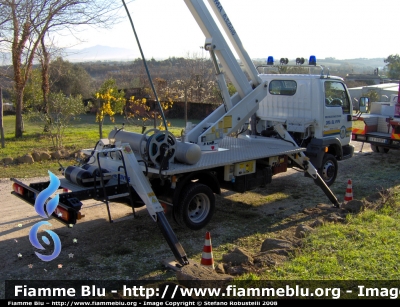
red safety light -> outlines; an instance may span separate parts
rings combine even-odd
[[[17,193],[23,196],[24,192],[24,188],[18,184],[17,183],[13,183],[13,190]]]
[[[57,206],[53,214],[57,216],[58,218],[63,220],[67,222],[69,222],[70,216],[68,210],[67,210],[60,206]]]

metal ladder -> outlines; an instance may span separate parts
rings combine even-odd
[[[100,178],[100,185],[103,190],[103,199],[97,199],[103,201],[106,205],[110,224],[114,222],[111,216],[109,201],[117,198],[129,196],[130,203],[133,212],[133,216],[136,217],[136,213],[135,211],[131,189],[129,182],[125,161],[121,149],[116,148],[104,149],[106,150],[97,151],[97,156],[96,156],[98,164],[99,172],[99,177],[96,173],[94,176],[94,184],[96,189],[97,178]],[[117,187],[120,187],[120,175],[124,175],[126,179],[125,183],[127,188],[128,192],[117,194],[112,195],[108,195],[104,178],[104,174],[101,167],[99,156],[101,154],[108,153],[112,152],[119,152],[122,163],[122,166],[120,166],[116,172],[106,173],[107,177],[108,176],[118,175],[118,182]],[[122,168],[123,171],[119,170]]]

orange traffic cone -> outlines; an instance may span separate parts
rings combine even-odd
[[[208,267],[214,270],[214,261],[212,251],[211,239],[210,232],[206,232],[205,241],[202,254],[201,263],[199,263],[203,266]]]
[[[348,181],[345,197],[344,200],[346,204],[349,201],[353,200],[353,199],[352,182],[350,178]]]

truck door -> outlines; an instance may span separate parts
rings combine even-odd
[[[333,80],[324,80],[325,97],[324,120],[323,136],[326,138],[333,137],[339,139],[342,146],[350,143],[352,125],[351,118],[351,114],[352,110],[348,93],[345,86],[342,82]]]

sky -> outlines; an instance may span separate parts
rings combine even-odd
[[[329,57],[340,59],[369,58],[385,58],[392,54],[400,54],[400,40],[397,32],[400,27],[400,0],[334,0],[220,0],[250,58],[265,58],[272,55],[276,59],[283,57],[290,59],[301,57],[307,58],[312,55],[322,59]],[[201,47],[204,46],[205,37],[183,0],[127,0],[129,9],[145,58],[164,59],[170,57],[207,56]],[[120,9],[121,21],[110,30],[89,28],[77,34],[84,42],[77,44],[70,36],[62,38],[63,45],[77,49],[81,49],[98,45],[131,49],[135,59],[141,56],[135,37],[125,10]],[[204,1],[208,7],[208,2]]]

